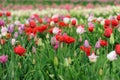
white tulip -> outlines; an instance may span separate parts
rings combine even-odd
[[[1,31],[1,35],[4,36],[6,36],[7,32],[7,28],[6,27],[2,27]]]
[[[116,60],[117,59],[117,55],[115,51],[111,51],[108,55],[107,53],[107,59],[111,61]]]
[[[55,34],[59,33],[60,30],[58,29],[60,28],[54,27],[52,31],[54,35]]]
[[[14,24],[16,25],[20,25],[20,21],[15,21]]]
[[[70,20],[71,19],[66,17],[63,19],[64,23],[68,24]]]
[[[98,56],[95,55],[95,53],[93,53],[89,56],[88,57],[90,62],[96,62],[98,57]]]
[[[60,16],[57,14],[55,15],[54,16],[53,14],[52,19],[57,18]]]
[[[96,21],[100,21],[100,23],[103,19],[104,18],[100,17],[96,19],[98,20]]]
[[[13,38],[11,41],[11,44],[14,45],[15,45],[16,41],[17,40]]]
[[[54,24],[54,21],[51,21],[50,24],[50,26],[54,26],[55,22]]]
[[[104,19],[99,23],[102,25],[106,24],[105,23],[105,19]]]
[[[81,34],[85,32],[84,27],[83,29],[80,25],[76,30],[77,33],[80,34]]]

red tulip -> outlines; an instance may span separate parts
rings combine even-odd
[[[86,55],[89,56],[90,56],[91,46],[87,47],[89,48],[85,48]]]
[[[75,40],[74,38],[67,35],[68,34],[64,35],[57,34],[55,37],[57,38],[55,39],[61,42],[64,42],[70,44],[76,41]]]
[[[61,42],[65,41],[64,40],[63,36],[58,34],[55,36],[56,40],[57,40]]]
[[[108,19],[105,20],[105,25],[108,26],[110,25],[110,20]]]
[[[115,46],[115,50],[118,55],[120,55],[120,44],[118,44]]]
[[[38,28],[36,27],[32,29],[32,32],[35,36],[38,31]]]
[[[56,24],[59,20],[58,17],[54,17],[56,18],[53,18],[53,20]]]
[[[67,35],[66,35],[62,38],[64,38],[64,42],[70,44],[76,41],[75,40],[74,38]]]
[[[0,18],[3,14],[2,11],[1,13],[0,11]]]
[[[38,31],[38,32],[42,33],[43,32],[47,29],[47,26],[45,25],[41,25],[43,26],[37,27]]]
[[[33,31],[33,29],[28,27],[29,28],[25,28],[25,31],[27,35],[31,34]]]
[[[36,18],[40,17],[39,16],[39,15],[35,13],[35,14],[32,15]]]
[[[104,26],[105,29],[110,27],[105,25]]]
[[[64,27],[68,25],[62,21],[58,23],[59,25],[59,27]]]
[[[15,54],[18,54],[20,56],[24,56],[26,51],[26,49],[20,45],[19,45],[15,47],[14,50]]]
[[[74,19],[72,22],[72,25],[76,25],[76,21]]]
[[[90,27],[87,29],[91,32],[93,32],[94,28],[95,27]]]
[[[84,46],[80,46],[80,48],[83,52],[85,49],[84,50],[85,47]]]
[[[112,28],[107,28],[106,30],[105,28],[104,35],[104,36],[109,38],[111,36],[112,32]]]
[[[53,28],[51,28],[48,30],[50,34],[53,34]]]
[[[103,47],[108,45],[107,41],[104,40],[100,40],[100,45],[103,46]]]
[[[80,46],[80,49],[85,52],[87,56],[90,56],[91,46],[88,47]]]
[[[11,13],[10,12],[6,12],[6,16],[9,16],[7,17],[11,16]]]
[[[119,20],[120,22],[120,15],[117,15],[117,20]]]
[[[0,45],[1,43],[2,45],[6,43],[6,40],[5,39],[1,39],[0,41]]]
[[[118,20],[114,19],[113,18],[111,22],[113,27],[117,26],[118,24]]]
[[[43,21],[40,17],[38,20],[39,23],[42,23]]]
[[[71,16],[69,15],[67,15],[64,17],[71,18]]]
[[[72,18],[71,20],[71,24],[74,25],[78,24],[77,23],[77,22],[76,18]]]
[[[32,20],[32,22],[31,20],[29,24],[30,26],[32,28],[36,27],[36,23]]]

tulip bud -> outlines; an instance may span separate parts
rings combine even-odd
[[[112,33],[110,39],[110,44],[112,44],[113,45],[115,41],[114,40],[114,35]]]
[[[71,64],[72,61],[70,57],[68,59],[69,64]]]
[[[49,38],[49,34],[46,34],[46,38]]]
[[[69,62],[67,58],[65,58],[64,62],[64,66],[67,67],[69,66]]]
[[[21,70],[21,64],[22,63],[18,62],[18,66]]]
[[[32,50],[33,51],[31,52],[36,53],[36,49],[33,45]]]
[[[64,66],[67,67],[71,64],[71,61],[72,63],[70,56],[69,58],[65,58],[64,62]]]
[[[99,49],[97,49],[96,54],[99,55],[100,53]]]
[[[2,49],[2,46],[0,44],[0,49]]]
[[[42,46],[43,45],[41,37],[39,40],[38,38],[38,46]]]
[[[74,51],[74,57],[78,56],[77,55],[76,51]]]
[[[57,66],[58,66],[58,59],[56,55],[54,58],[54,65]]]
[[[82,36],[80,36],[79,41],[80,42],[82,42]]]
[[[103,74],[103,70],[101,68],[99,71],[99,75],[102,75]]]
[[[35,64],[36,63],[35,59],[33,59],[32,64]]]
[[[102,33],[104,31],[100,28],[98,28],[98,32]]]
[[[63,48],[63,43],[62,44],[61,42],[60,47]]]

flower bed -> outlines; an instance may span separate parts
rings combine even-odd
[[[39,10],[15,11],[0,11],[0,32],[1,30],[0,37],[0,60],[1,66],[0,64],[1,73],[0,71],[1,80],[7,79],[14,80],[24,80],[22,79],[29,80],[71,80],[91,80],[95,79],[102,80],[107,80],[111,79],[115,80],[119,80],[119,76],[120,74],[119,70],[120,50],[120,22],[119,7],[113,7],[103,8],[87,9],[75,8],[71,10],[61,9],[48,9],[40,11]]]

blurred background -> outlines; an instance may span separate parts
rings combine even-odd
[[[120,2],[120,0],[0,0],[0,9],[3,10],[7,10],[11,9],[15,10],[15,9],[19,10],[17,9],[24,9],[24,10],[28,9],[26,10],[30,9],[34,9],[35,8],[40,9],[51,8],[49,7],[54,8],[65,8],[69,9],[81,6],[88,8],[95,8],[94,6],[98,7],[101,6],[111,5],[115,5],[119,6]]]

